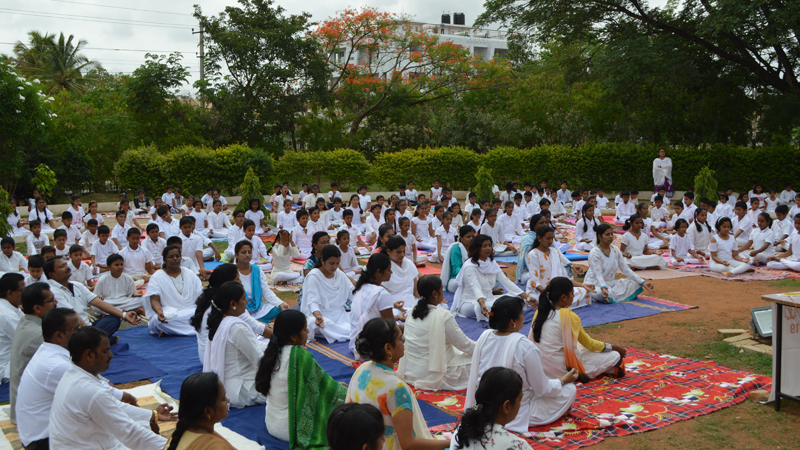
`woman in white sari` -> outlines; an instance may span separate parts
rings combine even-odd
[[[195,335],[195,328],[190,324],[190,320],[195,313],[195,302],[203,291],[202,283],[194,272],[181,266],[182,259],[180,247],[172,245],[165,248],[162,253],[164,262],[163,269],[158,271],[150,278],[146,294],[150,299],[144,303],[151,333],[161,335]]]
[[[507,290],[509,295],[521,296],[527,300],[531,298],[505,275],[493,258],[494,251],[492,237],[481,234],[473,238],[469,250],[469,256],[457,278],[458,287],[450,308],[451,312],[462,317],[475,318],[479,321],[487,321],[489,310],[494,302],[503,292],[503,288],[493,288],[498,282]]]
[[[240,282],[230,281],[222,285],[212,303],[211,310],[207,320],[209,341],[204,357],[203,372],[216,372],[224,386],[232,407],[240,408],[265,403],[265,397],[256,390],[255,380],[261,358],[267,346],[267,341],[259,342],[248,325],[240,316],[247,313],[247,302],[244,289]]]
[[[456,280],[464,264],[468,258],[468,249],[472,240],[476,234],[472,227],[462,227],[459,231],[459,240],[453,244],[445,255],[441,273],[441,277],[444,288],[449,292],[455,292],[458,287]]]
[[[659,150],[659,157],[654,159],[653,166],[654,192],[657,193],[660,188],[665,188],[667,199],[672,199],[673,197],[672,172],[673,164],[670,158],[666,157],[666,152],[663,148]]]
[[[654,292],[654,288],[651,282],[647,282],[637,275],[628,265],[621,251],[613,245],[614,237],[613,230],[609,224],[603,223],[596,228],[598,243],[591,251],[589,257],[589,268],[583,282],[591,285],[600,290],[592,294],[592,299],[605,303],[614,303],[635,299],[645,288],[650,292]],[[617,270],[621,271],[625,278],[615,279]]]
[[[329,343],[338,342],[343,342],[349,339],[351,333],[350,312],[346,311],[346,305],[351,296],[354,285],[352,281],[339,267],[341,259],[341,250],[334,245],[328,245],[322,249],[319,259],[314,268],[309,272],[304,281],[304,297],[301,306],[301,310],[307,317],[309,336],[309,340],[313,341],[316,336],[324,337]]]
[[[465,412],[476,404],[476,391],[484,373],[494,367],[503,367],[512,369],[519,374],[523,382],[521,406],[514,420],[506,424],[505,428],[513,432],[522,433],[527,432],[529,427],[548,424],[558,419],[568,412],[575,400],[577,392],[574,382],[578,377],[578,371],[572,370],[559,379],[549,379],[542,370],[541,352],[533,342],[520,333],[524,322],[524,302],[519,297],[503,296],[494,303],[489,325],[492,329],[485,331],[478,340],[474,351],[465,404]]]
[[[390,279],[392,272],[392,262],[386,254],[378,253],[371,255],[354,288],[350,317],[351,322],[349,347],[355,356],[359,356],[356,351],[356,338],[368,321],[374,318],[382,318],[397,321],[405,320],[402,316],[395,314],[394,309],[403,307],[402,302],[394,302],[390,293],[381,285]]]
[[[426,275],[419,280],[418,287],[421,297],[413,309],[411,316],[406,322],[404,333],[406,338],[405,355],[400,361],[397,373],[407,382],[418,389],[433,390],[466,390],[475,342],[465,335],[447,309],[437,306],[445,301],[442,280],[436,275]]]
[[[529,269],[529,278],[525,291],[533,298],[539,300],[540,295],[545,289],[553,278],[560,277],[568,278],[566,267],[572,264],[553,244],[555,238],[553,230],[548,226],[542,226],[536,230],[537,236],[526,258]],[[591,301],[591,293],[595,291],[593,286],[579,283],[573,280],[575,300],[573,309],[589,305]]]
[[[417,290],[417,282],[419,278],[419,272],[416,266],[412,261],[405,257],[405,253],[406,241],[400,236],[391,236],[382,248],[382,253],[387,254],[392,262],[392,274],[389,280],[381,284],[390,294],[395,302],[399,301],[409,305],[414,304],[419,297]]]
[[[253,247],[252,241],[242,240],[236,244],[234,252],[236,256],[235,261],[239,278],[245,290],[247,297],[247,305],[248,311],[253,318],[265,323],[272,321],[281,311],[289,309],[288,305],[276,296],[269,286],[267,276],[257,264],[251,264]]]

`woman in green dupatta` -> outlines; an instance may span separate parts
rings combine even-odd
[[[272,436],[290,443],[291,449],[327,449],[326,430],[327,419],[334,407],[344,402],[347,388],[330,377],[319,365],[307,350],[302,347],[306,342],[309,333],[306,317],[301,311],[287,310],[279,313],[275,320],[272,337],[261,361],[256,377],[256,389],[267,397],[265,421],[267,429]]]

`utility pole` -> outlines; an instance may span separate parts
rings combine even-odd
[[[194,28],[192,28],[192,34],[199,34],[199,52],[198,56],[200,61],[200,80],[203,81],[204,79],[204,32],[203,27],[204,26],[200,25],[199,31],[194,31]],[[201,106],[205,109],[205,103],[201,99]]]

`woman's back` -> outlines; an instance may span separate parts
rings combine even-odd
[[[283,441],[289,442],[289,389],[288,385],[289,367],[289,361],[292,349],[295,347],[291,345],[285,345],[281,349],[279,360],[275,370],[272,375],[269,393],[266,398],[267,402],[266,409],[265,420],[269,433],[273,436]]]

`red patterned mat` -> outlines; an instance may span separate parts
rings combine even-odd
[[[574,449],[598,443],[608,436],[623,436],[652,430],[738,404],[746,399],[750,391],[758,389],[769,390],[772,380],[768,377],[730,369],[709,361],[695,360],[641,351],[631,348],[626,355],[627,376],[620,379],[601,377],[585,385],[578,385],[577,400],[568,416],[549,425],[531,428],[526,438],[534,449]],[[416,397],[452,412],[463,412],[464,392],[440,392],[418,391]]]

